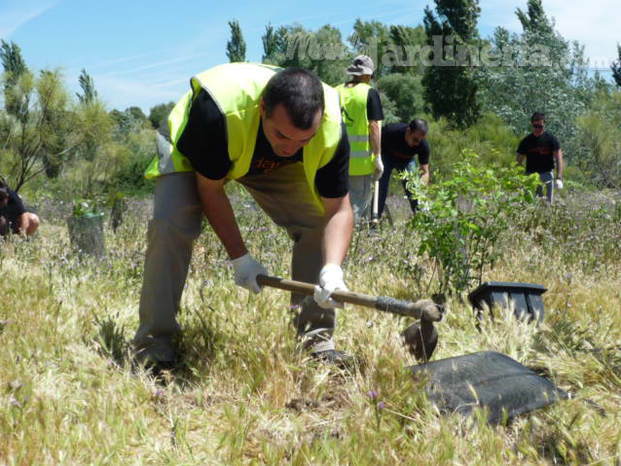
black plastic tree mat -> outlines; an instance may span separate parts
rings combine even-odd
[[[479,407],[488,409],[488,423],[497,424],[505,419],[509,420],[521,414],[545,407],[559,400],[569,398],[568,394],[554,385],[551,381],[539,375],[506,355],[495,352],[480,352],[467,355],[440,360],[410,367],[414,374],[430,377],[426,390],[431,401],[444,413],[459,413],[466,416],[471,414],[475,408]]]

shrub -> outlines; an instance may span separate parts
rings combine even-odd
[[[409,223],[420,239],[419,255],[426,254],[435,261],[440,277],[439,284],[441,292],[461,291],[467,288],[474,282],[480,283],[485,270],[493,266],[501,252],[497,246],[501,233],[508,228],[525,204],[534,202],[534,190],[538,182],[537,175],[525,176],[520,166],[482,166],[476,163],[480,156],[470,150],[464,150],[455,165],[452,177],[429,186],[423,186],[416,175],[404,173],[403,177],[407,178],[407,188],[414,193],[422,207]]]

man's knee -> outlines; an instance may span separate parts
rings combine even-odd
[[[155,202],[151,224],[157,229],[164,229],[172,234],[178,234],[190,239],[195,239],[199,236],[201,228],[202,212],[201,205],[196,191],[194,174],[188,173],[179,173],[161,177],[156,187]]]
[[[188,222],[181,226],[175,219],[155,217],[150,220],[148,227],[148,238],[150,245],[157,245],[165,247],[169,246],[178,245],[181,243],[191,243],[199,237],[200,233],[200,218],[196,223]]]
[[[0,236],[4,236],[7,234],[8,234],[9,229],[9,225],[8,221],[4,216],[0,216]]]
[[[24,225],[24,233],[29,236],[34,234],[40,226],[40,220],[38,216],[33,213],[27,212],[22,214],[25,219],[22,224]]]

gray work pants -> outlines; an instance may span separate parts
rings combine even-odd
[[[153,218],[149,223],[148,240],[139,310],[140,324],[133,342],[136,349],[147,351],[151,358],[161,361],[171,361],[174,357],[174,338],[181,331],[176,318],[191,258],[193,243],[199,234],[202,214],[194,173],[177,173],[160,177],[156,183]],[[244,177],[239,180],[276,224],[285,228],[294,242],[291,269],[293,279],[316,283],[323,263],[322,242],[325,221],[322,214],[313,202],[301,163],[295,163],[262,175]],[[298,335],[307,337],[306,345],[317,345],[321,349],[329,349],[333,347],[331,339],[335,324],[335,313],[333,309],[322,309],[313,301],[292,293],[291,303],[299,310],[294,320]]]
[[[354,219],[357,225],[362,219],[371,219],[371,208],[373,175],[367,175],[355,176],[349,175],[349,190],[350,198],[354,215]]]

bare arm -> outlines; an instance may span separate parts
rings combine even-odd
[[[19,235],[25,238],[30,227],[30,221],[29,216],[26,214],[28,213],[24,213],[19,216],[18,222],[19,234]]]
[[[373,121],[369,121],[369,139],[371,147],[373,154],[379,155],[381,152],[381,121],[375,121],[371,120]]]
[[[419,170],[420,172],[420,178],[421,182],[425,185],[429,184],[430,180],[430,175],[429,164],[424,164],[422,165],[421,165]]]
[[[324,257],[324,264],[330,263],[340,265],[343,261],[347,253],[353,232],[353,213],[350,201],[348,194],[341,198],[321,198],[325,209],[326,226],[324,231],[323,244],[322,248]]]
[[[199,196],[202,206],[203,211],[209,222],[228,253],[230,259],[235,259],[244,255],[248,252],[244,243],[229,200],[224,190],[225,179],[217,180],[212,180],[196,173],[197,185]]]
[[[562,149],[558,149],[560,150],[553,152],[553,156],[555,160],[556,172],[556,178],[561,179],[563,179],[564,162]]]
[[[518,164],[519,165],[523,165],[524,162],[526,158],[527,157],[523,154],[517,153],[516,157],[516,161]]]

